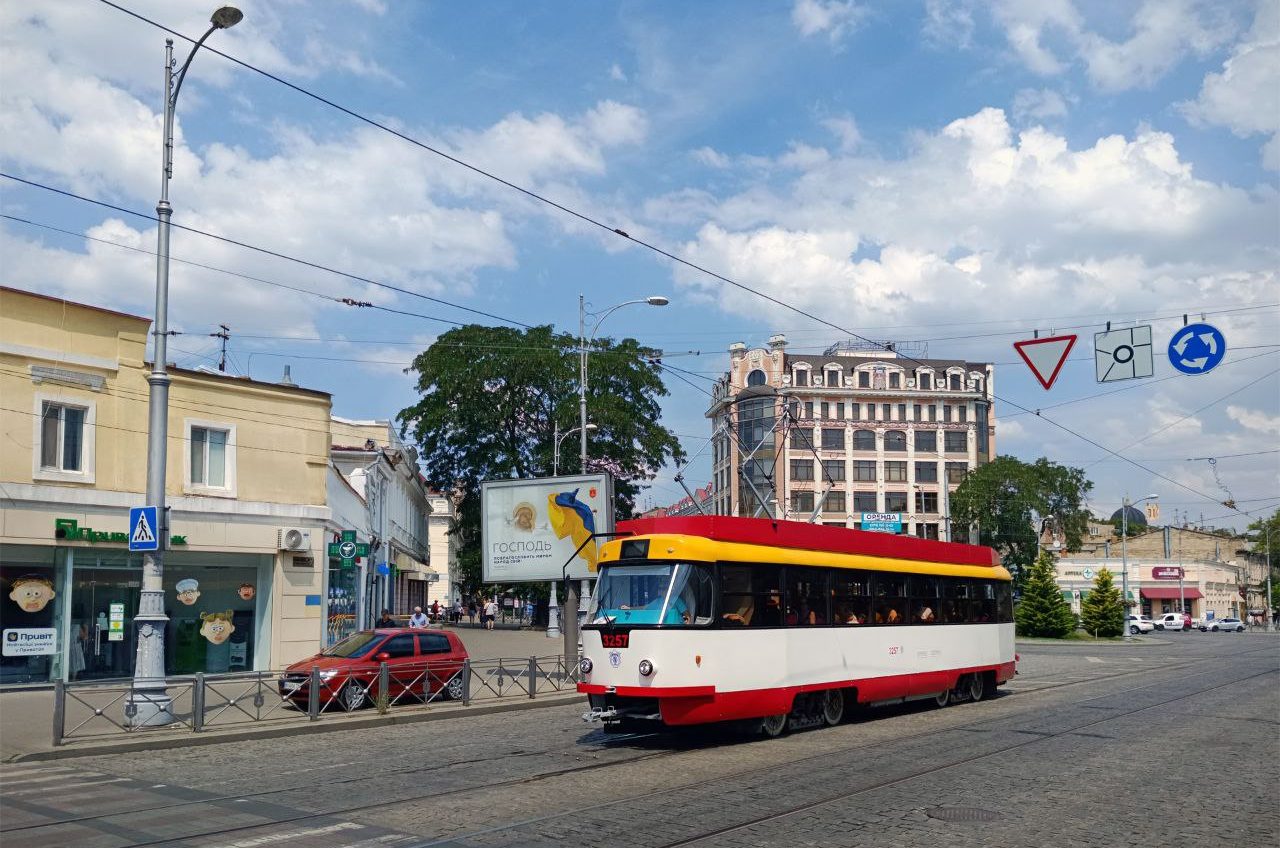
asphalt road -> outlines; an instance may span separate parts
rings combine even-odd
[[[581,706],[562,706],[381,729],[6,766],[0,772],[0,841],[5,846],[226,846],[594,846],[993,846],[1277,843],[1280,832],[1280,637],[1264,634],[1157,633],[1130,646],[1021,644],[1021,674],[993,700],[938,708],[919,704],[875,710],[836,728],[799,732],[771,742],[703,731],[639,736],[606,736],[580,721]]]

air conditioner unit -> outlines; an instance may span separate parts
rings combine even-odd
[[[298,528],[279,528],[278,533],[278,549],[289,551],[307,551],[311,550],[310,537],[310,530]]]

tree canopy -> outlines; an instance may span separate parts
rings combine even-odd
[[[1054,560],[1049,551],[1044,551],[1028,568],[1021,598],[1015,610],[1016,631],[1019,635],[1055,638],[1064,638],[1075,629],[1074,615],[1056,584]]]
[[[1088,632],[1100,637],[1110,637],[1122,635],[1125,625],[1125,605],[1121,597],[1120,590],[1115,586],[1112,574],[1108,569],[1102,568],[1096,576],[1092,588],[1082,603],[1081,612],[1081,626]]]
[[[1001,456],[970,471],[949,499],[954,538],[965,538],[964,528],[976,525],[979,530],[979,542],[997,549],[1020,586],[1025,570],[1036,560],[1040,530],[1048,523],[1064,537],[1067,551],[1078,551],[1086,534],[1090,515],[1084,504],[1087,493],[1092,487],[1083,470],[1060,465],[1043,458],[1029,464],[1009,456]]]
[[[459,499],[455,531],[460,538],[457,581],[468,591],[480,586],[480,481],[491,479],[552,476],[556,424],[561,435],[578,426],[578,339],[543,326],[527,329],[470,325],[445,332],[406,369],[417,377],[418,401],[398,414],[402,434],[419,445],[423,474],[429,486]],[[613,473],[618,519],[630,517],[640,483],[651,478],[666,461],[684,459],[677,437],[658,422],[661,412],[658,399],[667,394],[658,368],[635,340],[596,340],[590,353],[587,404],[589,422],[598,428],[590,432],[587,471]],[[580,473],[577,433],[562,443],[559,471],[562,475]]]
[[[1248,534],[1254,541],[1252,553],[1260,557],[1265,557],[1269,554],[1273,564],[1280,564],[1280,519],[1280,508],[1269,517],[1261,519],[1248,525]]]

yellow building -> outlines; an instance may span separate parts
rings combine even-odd
[[[130,676],[136,648],[132,622],[139,601],[141,555],[127,552],[128,508],[145,505],[148,399],[146,348],[149,319],[0,286],[0,540],[0,625],[5,631],[0,683]],[[166,495],[170,511],[164,569],[167,616],[166,669],[170,674],[278,667],[315,652],[323,643],[327,530],[332,530],[327,499],[331,399],[323,392],[210,372],[171,368]],[[227,612],[234,629],[230,638],[218,643],[202,636],[202,617]],[[26,649],[11,644],[10,631],[33,634]]]

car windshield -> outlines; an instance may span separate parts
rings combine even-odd
[[[710,565],[697,563],[659,563],[647,562],[633,564],[621,563],[602,566],[588,618],[591,625],[609,625],[705,626],[712,622],[712,578]]]
[[[343,658],[361,658],[368,654],[380,640],[380,636],[372,631],[363,631],[351,635],[322,651],[322,655]]]

